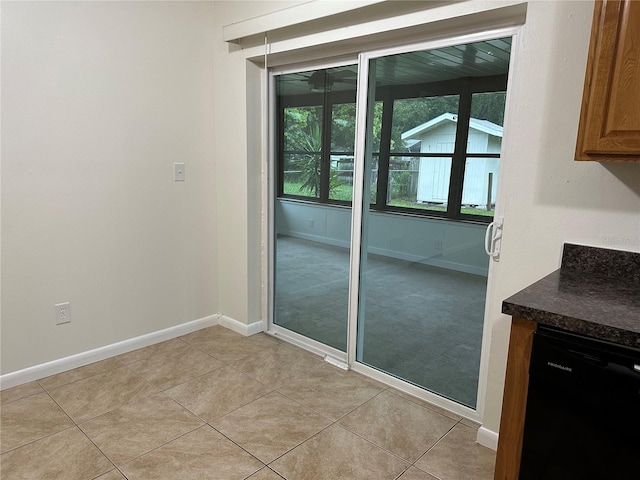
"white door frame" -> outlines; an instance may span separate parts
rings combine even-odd
[[[277,325],[274,321],[275,293],[275,227],[276,177],[275,166],[276,162],[274,145],[270,141],[268,152],[269,156],[268,167],[268,218],[267,233],[268,271],[266,311],[266,331],[271,334],[325,358],[325,360],[347,370],[347,353]],[[270,119],[275,118],[275,76],[303,71],[339,67],[357,64],[356,56],[334,61],[325,61],[318,63],[308,63],[298,66],[290,65],[285,68],[271,69],[268,76],[269,88],[269,106],[268,111],[269,119],[269,140],[275,135],[275,127]]]
[[[485,308],[477,400],[475,409],[457,403],[356,361],[356,351],[358,340],[358,318],[361,259],[360,253],[363,242],[363,216],[362,205],[367,193],[364,188],[367,111],[369,72],[369,61],[380,57],[417,51],[434,49],[504,37],[513,37],[510,61],[505,110],[505,126],[507,126],[512,106],[513,75],[523,26],[518,25],[395,47],[362,52],[358,56],[358,70],[356,110],[356,139],[354,157],[354,189],[352,207],[347,354],[333,349],[273,324],[273,299],[275,219],[275,161],[273,147],[269,152],[269,217],[267,250],[269,259],[268,317],[267,330],[307,349],[326,356],[332,356],[347,363],[348,368],[472,420],[481,421],[484,409],[484,399],[487,386],[488,348],[491,340],[492,320],[499,312],[499,308],[486,303]],[[500,164],[495,216],[504,216],[504,147],[503,143],[503,153]],[[269,83],[273,87],[274,75],[311,69],[354,64],[353,60],[317,65],[306,65],[302,68],[280,69],[269,74]],[[487,299],[492,289],[492,278],[498,266],[490,261],[487,283]],[[271,92],[269,115],[274,115],[274,88],[269,88]],[[272,128],[270,132],[271,138],[274,133]]]

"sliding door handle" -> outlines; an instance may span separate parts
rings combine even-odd
[[[502,235],[503,221],[503,217],[496,217],[487,227],[485,235],[485,250],[488,256],[489,256],[495,261],[499,261],[500,246]]]

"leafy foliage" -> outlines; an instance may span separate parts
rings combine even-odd
[[[284,111],[284,139],[285,161],[288,182],[296,185],[298,195],[319,197],[320,193],[321,174],[323,107],[319,106],[287,107]],[[408,152],[408,146],[401,137],[403,133],[444,113],[457,113],[459,101],[457,94],[448,96],[412,98],[395,100],[393,108],[393,122],[391,130],[391,152]],[[356,105],[352,103],[334,104],[331,113],[331,153],[343,152],[349,156],[354,150]],[[503,124],[506,93],[502,92],[473,94],[471,117],[488,120],[499,125]],[[410,172],[396,171],[392,176],[390,184],[390,197],[393,202],[402,199],[415,199],[417,177]],[[382,102],[375,102],[372,128],[374,153],[380,152],[380,138],[382,127]],[[345,182],[340,177],[338,171],[331,169],[329,191],[330,199],[342,199],[347,196]],[[293,193],[289,187],[287,193]]]

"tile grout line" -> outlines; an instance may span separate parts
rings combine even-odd
[[[165,442],[158,446],[126,462],[122,466],[134,461],[206,426],[212,429],[241,450],[259,462],[262,466],[246,478],[250,477],[265,468],[282,478],[282,475],[269,466],[276,461],[332,427],[340,428],[352,434],[371,445],[393,456],[407,465],[395,478],[400,479],[409,469],[414,468],[438,479],[438,477],[415,466],[418,461],[426,455],[459,425],[463,425],[467,428],[474,428],[463,423],[464,418],[454,419],[413,400],[396,394],[393,388],[387,385],[381,384],[383,388],[372,396],[339,417],[335,420],[279,391],[295,381],[281,383],[274,388],[235,367],[231,364],[253,356],[261,352],[253,353],[232,362],[225,362],[178,337],[175,337],[185,344],[219,361],[222,365],[198,376],[164,389],[160,389],[129,367],[133,362],[126,364],[114,357],[121,365],[72,382],[54,387],[50,390],[76,383],[103,374],[126,367],[133,374],[147,383],[154,386],[158,391],[143,397],[132,400],[91,418],[78,422],[73,419],[38,381],[36,382],[42,391],[5,403],[7,404],[39,394],[44,392],[64,414],[68,417],[72,424],[65,428],[7,451],[6,453],[38,441],[74,427],[78,428],[82,433],[112,465],[113,469],[97,476],[103,475],[115,469],[126,478],[120,466],[116,465],[93,441],[81,427],[81,425],[128,405],[161,394],[202,422],[202,424]],[[211,420],[211,422],[230,414],[273,393],[280,395],[305,409],[326,419],[330,422],[327,426],[291,447],[268,463],[264,462],[191,410],[170,395],[165,392],[169,390],[189,383],[220,370],[227,367],[266,387],[269,391]],[[385,392],[455,422],[439,439],[413,462],[407,460],[344,426],[339,423],[343,419],[379,396]],[[277,345],[264,347],[264,351],[268,351]],[[321,363],[313,366],[313,370],[322,367]],[[219,339],[222,344],[225,339]],[[155,356],[151,354],[148,358]]]

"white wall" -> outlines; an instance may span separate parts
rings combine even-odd
[[[498,431],[510,318],[499,314],[498,306],[502,300],[559,267],[563,242],[570,242],[622,250],[640,251],[640,164],[605,164],[573,161],[593,7],[593,2],[558,2],[530,2],[521,47],[513,75],[503,142],[503,204],[505,220],[501,261],[495,265],[495,281],[489,297],[495,306],[490,319],[492,328],[484,422],[488,429]]]
[[[216,176],[217,199],[219,207],[216,223],[218,232],[218,254],[219,312],[242,323],[250,324],[261,320],[262,255],[264,250],[261,244],[262,216],[266,208],[263,204],[263,189],[265,185],[261,177],[266,167],[262,147],[262,95],[261,70],[252,63],[247,61],[242,48],[222,41],[222,27],[248,18],[252,18],[273,10],[278,10],[300,2],[243,1],[239,2],[214,2],[215,54],[215,69],[213,82],[211,87],[215,94],[216,107],[213,133],[216,144]]]
[[[492,263],[487,313],[486,346],[488,354],[483,365],[484,385],[480,405],[484,426],[491,431],[498,431],[510,324],[509,318],[500,313],[502,300],[559,267],[562,244],[567,241],[640,252],[640,164],[599,164],[574,162],[573,157],[587,53],[593,3],[574,1],[540,2],[529,2],[513,70],[504,131],[501,209],[505,216],[504,238],[500,263]],[[412,20],[417,17],[426,22],[456,17],[422,30],[423,38],[448,32],[473,31],[502,17],[499,12],[475,13],[496,8],[509,2],[482,2],[470,1],[438,6],[425,2],[429,15],[367,22],[363,20],[347,28],[336,28],[328,33],[304,32],[304,28],[296,29],[301,39],[283,37],[272,45],[273,61],[283,63],[330,56],[380,44],[370,33],[394,28],[392,40],[402,42],[403,31],[398,25],[413,25]],[[247,274],[247,252],[262,248],[257,239],[244,236],[247,223],[252,220],[260,193],[246,190],[247,178],[238,178],[220,190],[229,201],[229,209],[219,222],[234,232],[221,244],[220,279],[229,275],[229,285],[220,287],[221,298],[236,285],[240,286],[233,307],[238,314],[245,315],[241,302],[246,301],[244,294],[255,279]],[[229,143],[220,159],[231,172],[232,165],[242,170],[256,161],[253,157],[243,157],[240,151],[248,133],[260,115],[260,108],[249,105],[234,112],[227,110],[219,120],[219,135]],[[235,81],[223,95],[246,98],[246,86],[242,84],[248,58],[261,56],[262,48],[257,41],[243,47],[219,47],[217,63],[225,68],[224,78]],[[224,3],[225,19],[236,21],[256,16],[239,5]],[[407,31],[415,40],[416,27]]]
[[[2,373],[7,373],[217,313],[217,242],[214,146],[213,139],[213,46],[222,44],[214,35],[212,3],[188,2],[2,2]],[[72,323],[58,326],[54,324],[54,304],[71,301]],[[186,183],[173,183],[172,162],[186,162]]]

